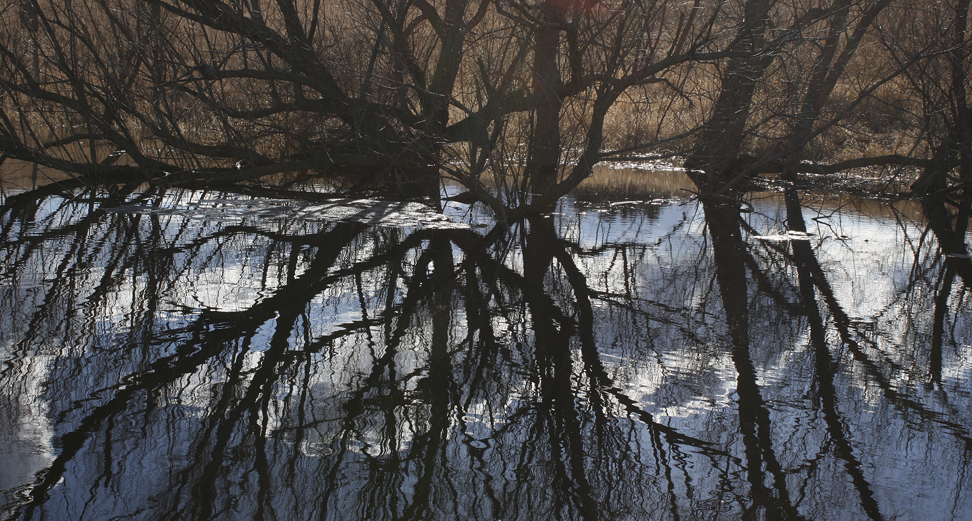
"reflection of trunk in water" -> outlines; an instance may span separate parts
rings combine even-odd
[[[384,426],[381,452],[387,456],[387,461],[371,467],[369,471],[370,496],[360,498],[368,516],[374,518],[396,501],[403,462],[414,458],[421,462],[421,475],[417,478],[414,500],[409,505],[391,507],[392,512],[402,507],[405,519],[420,518],[430,504],[430,481],[438,469],[436,458],[441,456],[439,447],[447,435],[449,406],[453,394],[449,359],[442,359],[448,343],[448,324],[451,319],[449,309],[441,307],[441,301],[452,296],[446,284],[454,275],[450,242],[440,234],[431,234],[428,247],[422,250],[400,306],[394,306],[398,275],[403,265],[405,250],[393,258],[385,259],[389,268],[388,291],[385,314],[375,323],[386,329],[385,353],[376,356],[370,374],[343,405],[345,415],[341,421],[340,451],[328,475],[327,486],[321,495],[318,511],[329,512],[331,500],[337,500],[338,476],[351,453],[351,440],[356,431],[356,423],[370,407],[380,409]],[[395,358],[401,352],[402,342],[413,321],[418,320],[423,300],[431,307],[433,331],[429,353],[429,367],[419,386],[423,401],[432,404],[428,431],[415,437],[408,455],[404,459],[400,453],[399,422],[395,411],[406,404],[405,390],[400,387]],[[402,243],[410,248],[421,245],[421,240],[415,242],[412,235]]]
[[[572,323],[554,303],[547,292],[545,279],[553,261],[556,235],[551,217],[531,219],[524,254],[524,295],[529,307],[533,324],[536,366],[534,377],[538,379],[541,403],[537,413],[542,417],[537,427],[545,431],[534,431],[537,438],[546,434],[551,452],[551,463],[555,468],[554,486],[564,499],[571,501],[583,519],[599,519],[599,507],[592,495],[586,472],[584,445],[578,413],[574,405],[573,373],[570,340],[574,333]]]
[[[530,434],[532,441],[525,443],[515,474],[528,477],[538,455],[536,451],[546,434],[558,504],[570,505],[580,517],[591,519],[610,517],[613,506],[603,501],[592,483],[596,479],[606,479],[609,487],[618,487],[620,476],[605,474],[616,458],[636,456],[609,419],[612,415],[608,410],[612,398],[629,415],[649,428],[654,461],[663,467],[670,510],[677,513],[676,487],[666,445],[677,453],[684,444],[707,456],[725,455],[704,441],[683,434],[670,426],[659,424],[631,398],[614,384],[601,364],[594,337],[594,316],[586,280],[554,230],[551,218],[535,218],[530,221],[524,252],[524,273],[519,275],[487,256],[477,256],[476,261],[483,273],[495,274],[502,286],[510,289],[519,288],[529,309],[535,335],[533,350],[536,366],[528,372],[538,385],[540,403],[532,406],[539,417]],[[584,394],[591,419],[575,404],[579,389],[572,357],[574,339],[579,341],[584,374],[587,378],[588,392]],[[549,280],[560,275],[551,266],[558,266],[569,285],[558,291],[553,291]],[[608,458],[599,464],[600,458]]]
[[[929,375],[931,382],[941,383],[942,361],[942,346],[945,333],[945,319],[948,312],[948,302],[955,276],[955,270],[950,263],[946,263],[945,268],[940,277],[937,284],[937,292],[935,299],[933,318],[932,341],[930,350]]]
[[[268,347],[262,354],[259,366],[247,381],[244,374],[244,366],[256,328],[241,337],[232,369],[220,395],[221,399],[208,419],[210,424],[200,437],[194,457],[197,464],[191,465],[178,482],[191,486],[189,513],[177,512],[177,517],[203,519],[213,517],[214,499],[218,494],[216,487],[227,470],[224,459],[236,433],[241,429],[253,444],[254,469],[260,482],[258,508],[262,510],[268,503],[270,475],[266,454],[268,414],[274,387],[297,360],[290,352],[290,337],[307,303],[317,292],[309,292],[300,297],[308,278],[315,279],[335,265],[341,254],[364,227],[360,225],[347,224],[338,226],[318,238],[318,250],[306,274],[298,280],[288,273],[288,278],[296,291],[281,291],[293,299],[278,300],[273,307],[274,329]],[[271,317],[263,316],[254,320],[258,324],[266,323]],[[178,492],[175,497],[184,496]]]
[[[825,338],[825,325],[816,303],[816,294],[818,290],[832,318],[834,326],[843,346],[851,353],[855,362],[863,365],[868,376],[873,379],[888,401],[904,411],[914,411],[924,420],[942,424],[968,446],[972,446],[972,440],[966,427],[950,421],[908,396],[897,391],[877,363],[868,356],[859,344],[853,333],[852,321],[840,304],[824,270],[817,261],[808,241],[792,241],[792,259],[798,270],[801,298],[811,329],[810,339],[815,359],[815,383],[828,433],[835,445],[837,457],[841,458],[861,501],[861,506],[871,519],[882,519],[870,485],[862,473],[860,463],[854,455],[851,441],[846,438],[842,421],[837,408],[833,364]],[[805,231],[806,227],[798,194],[793,189],[785,192],[788,227],[795,231]],[[768,243],[761,243],[766,247],[786,255],[784,248]],[[956,258],[960,262],[968,262],[968,259]],[[952,233],[946,233],[946,237],[954,237]]]
[[[928,225],[935,235],[944,258],[944,269],[941,273],[937,284],[933,319],[932,342],[930,350],[930,377],[933,382],[940,383],[942,367],[942,348],[945,332],[945,320],[948,313],[948,303],[956,273],[960,275],[967,288],[972,288],[972,265],[965,240],[972,208],[972,194],[965,194],[958,203],[952,202],[959,210],[954,216],[948,210],[944,199],[937,197],[924,197],[921,202]]]
[[[545,427],[557,476],[555,483],[564,499],[573,502],[579,516],[585,519],[599,519],[611,517],[612,507],[596,497],[590,482],[607,470],[594,462],[607,455],[624,456],[630,447],[612,438],[608,409],[608,397],[616,400],[628,414],[642,422],[650,431],[654,460],[663,467],[667,486],[669,507],[677,518],[676,483],[672,480],[671,455],[666,452],[666,444],[686,444],[710,455],[717,454],[704,441],[683,435],[670,427],[655,423],[654,419],[613,383],[601,363],[594,337],[595,322],[587,282],[554,230],[552,218],[532,218],[524,254],[524,273],[521,281],[509,281],[522,286],[524,297],[529,307],[535,334],[535,353],[537,366],[533,376],[539,380],[541,405],[538,412],[544,416],[539,427]],[[583,415],[574,403],[578,393],[572,362],[572,340],[579,339],[584,373],[588,380],[587,406],[592,416],[593,426],[584,426]],[[576,311],[570,313],[558,306],[547,282],[554,259],[566,278]],[[618,480],[620,476],[605,476],[610,480]],[[584,435],[592,428],[593,436]]]
[[[595,427],[598,433],[597,439],[600,443],[609,422],[606,414],[606,401],[609,396],[618,401],[628,413],[642,422],[650,429],[652,443],[656,459],[665,469],[664,474],[669,483],[667,488],[669,508],[674,518],[678,518],[677,500],[670,461],[671,456],[667,452],[660,433],[665,432],[667,440],[671,443],[686,443],[695,447],[707,449],[705,442],[682,435],[673,429],[660,428],[649,414],[638,407],[634,401],[614,385],[601,362],[594,336],[595,319],[591,302],[591,293],[585,276],[577,266],[560,241],[554,242],[548,240],[551,257],[556,259],[568,280],[576,303],[578,315],[576,326],[581,346],[581,352],[585,373],[590,380],[588,399],[592,411],[595,416]],[[547,231],[554,237],[554,230],[550,226]],[[599,446],[599,453],[604,453],[603,448]],[[672,452],[679,451],[677,445]]]
[[[834,382],[833,363],[827,343],[824,323],[818,308],[813,272],[819,270],[822,275],[809,241],[799,240],[791,242],[794,260],[797,268],[803,313],[807,317],[810,328],[810,340],[815,362],[814,384],[816,388],[815,401],[819,401],[828,433],[835,446],[836,456],[844,461],[844,466],[861,500],[861,506],[870,519],[883,519],[879,510],[870,485],[863,474],[860,462],[854,457],[852,445],[845,435],[843,424],[837,406],[837,394]],[[793,188],[789,188],[785,193],[787,212],[787,223],[790,230],[806,232],[799,196]]]
[[[759,384],[759,377],[754,292],[779,300],[786,316],[807,315],[819,421],[829,443],[812,461],[835,460],[838,475],[848,466],[851,510],[879,516],[854,455],[838,409],[834,364],[825,341],[826,313],[816,311],[814,297],[834,307],[836,329],[846,338],[852,331],[809,247],[761,243],[750,251],[742,241],[737,210],[704,206],[717,264],[689,265],[677,276],[717,282],[721,295],[705,293],[705,311],[684,311],[684,317],[710,319],[711,298],[721,298],[728,324],[729,359],[738,394],[738,424],[726,439],[710,443],[680,432],[695,428],[681,415],[655,422],[648,409],[667,406],[622,372],[643,362],[640,343],[627,338],[667,326],[689,351],[709,339],[694,326],[676,325],[683,308],[657,308],[639,279],[639,261],[624,262],[617,284],[595,274],[604,258],[623,258],[631,244],[586,246],[585,241],[561,239],[550,219],[533,218],[524,236],[496,229],[485,237],[469,230],[378,231],[355,224],[321,225],[325,231],[306,235],[257,226],[183,228],[158,214],[108,214],[77,247],[76,220],[40,248],[62,247],[51,267],[85,274],[85,263],[100,270],[73,283],[58,280],[44,286],[84,285],[73,297],[63,289],[50,293],[49,307],[71,298],[77,311],[110,307],[129,273],[151,302],[132,311],[140,333],[129,336],[120,350],[145,349],[122,373],[123,386],[92,389],[90,404],[69,411],[81,421],[62,423],[58,460],[35,483],[28,517],[45,515],[44,494],[58,497],[57,481],[91,460],[126,462],[123,424],[145,412],[146,424],[180,434],[180,454],[167,484],[152,497],[154,512],[172,517],[216,517],[226,512],[233,472],[246,467],[248,515],[268,517],[332,516],[338,511],[355,518],[433,518],[455,505],[501,518],[528,518],[555,511],[573,518],[610,518],[651,490],[650,511],[679,518],[698,491],[717,491],[748,517],[796,517],[795,481],[807,467],[791,466],[791,446],[771,445],[772,436],[788,428],[782,421],[770,424],[777,386]],[[260,297],[240,310],[195,309],[166,325],[175,308],[164,305],[201,269],[235,269],[234,240],[251,238],[246,263],[260,290]],[[800,304],[793,303],[797,281],[784,276],[788,247],[799,276]],[[877,381],[893,404],[916,407],[906,396],[894,393],[886,379]],[[315,491],[308,504],[304,497],[279,486],[298,482]],[[625,317],[644,316],[646,322],[618,331],[609,329]],[[182,401],[201,412],[190,421],[179,418],[188,410],[167,405]],[[709,489],[700,486],[692,467],[714,481]],[[100,481],[117,480],[122,472],[106,467]],[[354,376],[319,378],[330,367]],[[523,237],[524,250],[507,249],[500,239],[514,243]],[[504,498],[529,496],[539,501],[510,503]],[[463,498],[465,484],[472,484],[477,497]],[[25,240],[15,251],[38,247]],[[188,234],[174,245],[171,234]],[[336,296],[341,305],[320,304]],[[189,283],[200,295],[207,288]],[[343,316],[328,322],[332,310]]]
[[[745,245],[742,241],[739,223],[739,207],[703,202],[706,224],[713,241],[713,254],[716,266],[716,276],[724,308],[732,346],[732,358],[737,374],[738,413],[745,451],[748,478],[754,503],[746,514],[747,518],[759,518],[758,509],[764,509],[768,519],[798,519],[799,515],[790,501],[785,476],[772,447],[770,418],[762,397],[755,368],[750,355],[749,326]],[[764,467],[773,478],[773,491],[765,485]]]
[[[452,377],[453,371],[449,349],[450,326],[453,318],[451,308],[453,296],[451,283],[455,275],[451,240],[439,234],[431,240],[427,251],[433,266],[431,273],[425,268],[415,275],[427,274],[423,277],[418,277],[428,289],[432,328],[427,375],[423,383],[425,403],[430,407],[427,431],[412,441],[411,456],[420,461],[420,474],[417,478],[412,502],[404,511],[402,519],[426,519],[434,498],[434,479],[437,473],[448,467],[442,449],[449,435],[450,417],[458,397]],[[421,267],[428,264],[419,262]],[[392,413],[388,419],[395,418]]]
[[[905,413],[917,413],[921,420],[940,424],[959,439],[972,450],[972,435],[966,425],[950,421],[947,417],[926,407],[920,402],[897,390],[884,369],[864,351],[853,331],[852,320],[838,301],[834,290],[831,286],[824,270],[816,260],[816,256],[810,256],[804,266],[808,270],[814,284],[829,312],[842,344],[851,354],[855,362],[862,365],[866,373],[877,385],[887,400]],[[967,263],[969,259],[956,259]],[[766,247],[774,247],[766,243]],[[885,362],[890,366],[893,362]],[[864,343],[867,338],[861,338]],[[929,218],[930,223],[935,221]]]

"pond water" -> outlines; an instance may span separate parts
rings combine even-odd
[[[972,514],[972,400],[972,324],[967,225],[942,202],[889,202],[791,192],[753,193],[742,206],[674,199],[675,193],[607,194],[593,187],[563,201],[555,215],[505,227],[467,206],[451,202],[440,215],[420,205],[368,199],[316,201],[175,190],[120,204],[95,191],[60,194],[30,205],[7,193],[0,204],[0,517],[12,519],[369,519],[590,519],[968,519]]]

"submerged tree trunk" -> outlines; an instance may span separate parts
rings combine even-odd
[[[836,84],[836,77],[829,78],[828,74],[837,51],[840,38],[846,23],[849,0],[838,0],[830,7],[833,14],[830,21],[829,33],[815,62],[812,74],[802,101],[796,124],[789,141],[794,150],[787,158],[781,177],[792,181],[795,177],[797,168],[802,157],[802,148],[810,138],[815,123],[825,102]]]
[[[954,132],[960,162],[959,167],[959,174],[962,182],[972,182],[972,114],[968,102],[968,72],[970,52],[968,23],[969,19],[969,11],[972,6],[972,0],[959,0],[956,7],[955,35],[953,45],[949,56],[952,68],[952,79],[956,109],[956,122]]]
[[[394,14],[386,2],[376,0],[375,4],[382,15],[384,24],[391,28],[394,53],[401,68],[400,74],[416,86],[418,93],[419,124],[414,142],[408,143],[402,153],[405,158],[404,165],[397,174],[399,187],[405,194],[416,196],[433,196],[438,193],[439,169],[443,146],[449,122],[449,110],[465,48],[465,36],[470,27],[466,23],[465,16],[471,0],[446,0],[441,17],[428,6],[424,6],[426,20],[410,21],[399,12]],[[423,23],[429,24],[441,47],[437,57],[428,70],[419,67],[417,54],[410,36]]]

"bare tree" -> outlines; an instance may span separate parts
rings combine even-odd
[[[968,99],[969,81],[968,70],[972,56],[970,52],[969,0],[958,0],[951,9],[912,9],[916,15],[911,23],[918,40],[929,48],[930,58],[907,70],[905,74],[911,92],[921,103],[923,142],[929,150],[930,161],[912,187],[915,192],[924,193],[947,189],[951,171],[957,170],[960,186],[964,186],[972,180],[972,120]],[[913,52],[914,42],[888,38],[886,42],[893,56],[900,61]]]
[[[455,179],[498,214],[507,218],[545,210],[589,176],[598,162],[630,152],[688,153],[688,165],[708,192],[760,172],[835,171],[869,165],[930,165],[929,155],[946,158],[953,144],[932,155],[926,147],[826,164],[811,152],[836,128],[868,133],[859,117],[864,107],[887,102],[910,136],[925,129],[932,135],[936,106],[949,104],[951,137],[936,142],[968,143],[965,70],[968,2],[960,2],[938,33],[931,24],[943,14],[906,3],[864,0],[704,2],[592,0],[340,0],[259,0],[238,3],[219,0],[77,0],[65,3],[23,0],[1,11],[0,146],[4,157],[34,162],[70,173],[76,184],[103,182],[173,186],[209,186],[261,182],[290,182],[323,177],[340,188],[390,188],[412,196],[436,196],[443,175]],[[925,97],[925,124],[893,101],[904,74]],[[901,26],[914,40],[889,41],[882,25],[908,9],[920,11],[929,23]],[[629,120],[649,109],[656,120],[654,132],[627,132],[623,148],[610,150]],[[928,89],[928,79],[943,66],[950,70],[951,88],[943,95]]]

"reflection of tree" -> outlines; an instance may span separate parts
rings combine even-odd
[[[132,458],[124,439],[136,434],[125,426],[141,416],[143,438],[159,427],[173,436],[163,488],[150,492],[162,516],[199,519],[226,516],[240,508],[257,517],[267,517],[287,503],[295,515],[308,509],[373,518],[426,518],[469,506],[506,517],[531,517],[560,510],[568,517],[601,518],[644,491],[624,479],[645,455],[631,449],[648,421],[654,453],[667,466],[666,444],[686,444],[707,452],[706,443],[659,424],[616,388],[600,365],[593,341],[594,320],[582,274],[571,264],[565,296],[547,290],[555,256],[562,265],[570,261],[546,220],[533,223],[526,237],[523,274],[493,255],[507,250],[501,228],[485,236],[462,230],[375,231],[358,224],[321,225],[318,230],[270,231],[254,222],[221,227],[197,224],[159,214],[93,213],[78,220],[61,220],[84,209],[68,205],[37,217],[40,229],[17,237],[10,225],[5,253],[13,272],[51,267],[57,276],[30,322],[23,349],[47,335],[88,331],[89,348],[101,343],[98,322],[138,325],[122,335],[124,342],[99,354],[78,352],[85,367],[76,374],[68,362],[53,369],[56,374],[87,378],[110,367],[91,392],[53,384],[49,397],[62,406],[58,456],[34,484],[23,516],[40,515],[54,489],[78,468],[94,470],[101,482],[112,482],[111,460]],[[260,275],[259,297],[249,303],[193,310],[178,305],[188,316],[164,322],[165,302],[187,302],[200,271],[222,266]],[[321,465],[319,500],[305,505],[297,495],[282,502],[276,491],[281,479],[293,483],[306,464]],[[340,309],[359,308],[358,317],[323,330],[314,324],[330,312],[320,298],[344,299]],[[141,296],[121,318],[111,312],[126,291]],[[577,408],[578,378],[589,380],[586,402],[591,409]],[[578,372],[572,359],[578,335],[582,337],[584,371]],[[636,417],[629,426],[615,425],[616,406]],[[37,255],[53,244],[64,244],[55,262]],[[510,492],[537,499],[535,503],[501,502]],[[494,433],[482,439],[466,434],[491,423]],[[466,502],[469,485],[491,500]],[[252,492],[244,502],[226,495],[236,487]],[[89,459],[91,445],[99,446],[103,468]],[[486,407],[488,415],[469,420],[467,411]],[[245,259],[232,252],[252,240]],[[507,471],[518,477],[506,483],[495,481]],[[332,365],[330,383],[317,376]],[[237,476],[240,463],[253,470]],[[98,496],[98,488],[80,494]]]
[[[155,210],[97,209],[103,194],[81,194],[71,200],[53,196],[30,208],[3,206],[0,290],[3,370],[0,389],[15,397],[28,392],[12,379],[33,356],[47,356],[47,387],[35,397],[47,402],[57,453],[16,508],[19,517],[120,515],[188,519],[252,518],[391,519],[487,518],[528,519],[818,518],[835,509],[873,518],[894,514],[868,448],[877,432],[851,408],[865,384],[849,378],[847,367],[859,368],[889,406],[880,419],[914,416],[962,444],[969,436],[956,422],[962,410],[938,414],[887,378],[887,362],[858,336],[810,242],[748,244],[737,207],[704,202],[703,217],[671,217],[668,206],[621,234],[591,228],[596,215],[536,218],[483,233],[471,229],[375,228],[358,223],[248,217],[222,224],[166,211],[166,207],[199,194],[169,192],[144,201]]]
[[[882,519],[870,485],[861,470],[860,461],[854,456],[852,446],[844,432],[842,420],[837,407],[837,394],[834,381],[833,363],[826,337],[826,332],[816,299],[816,288],[814,282],[814,274],[818,275],[818,281],[827,293],[826,281],[818,265],[809,241],[799,240],[792,242],[792,255],[797,268],[803,312],[807,318],[810,330],[810,340],[815,364],[813,401],[821,408],[829,437],[834,446],[836,456],[842,460],[854,486],[860,497],[861,507],[870,519]],[[791,188],[786,191],[787,223],[791,230],[802,232],[807,231],[799,201],[799,195]],[[827,292],[831,297],[830,302],[837,308],[831,292]]]
[[[753,506],[746,516],[750,518],[759,517],[755,510],[763,510],[767,519],[789,519],[799,517],[790,501],[786,480],[773,448],[770,431],[770,417],[759,387],[757,372],[750,356],[749,321],[745,251],[740,231],[738,206],[707,204],[704,210],[708,229],[713,241],[712,246],[718,284],[729,330],[732,358],[737,375],[738,414],[745,450],[747,475],[752,488]],[[765,483],[764,467],[773,480],[773,489],[769,489]]]
[[[789,252],[775,248],[793,263],[796,268],[802,311],[809,325],[809,340],[814,362],[811,398],[815,406],[820,408],[834,456],[843,462],[843,467],[860,499],[860,505],[866,516],[874,520],[883,518],[871,484],[861,469],[865,466],[855,454],[854,445],[846,426],[848,421],[839,409],[839,393],[836,382],[840,360],[832,358],[826,322],[831,321],[841,347],[849,351],[851,363],[863,366],[865,373],[896,411],[905,417],[915,415],[926,421],[942,424],[950,435],[956,437],[960,445],[968,447],[969,438],[967,430],[950,420],[945,419],[918,400],[897,389],[887,375],[889,371],[881,366],[885,363],[893,368],[896,364],[892,361],[874,361],[858,340],[853,322],[841,305],[825,271],[819,262],[809,240],[794,240],[789,243]],[[791,188],[784,194],[787,228],[797,232],[807,232],[802,208],[796,191]],[[821,315],[817,297],[818,293],[822,298],[827,317]],[[939,338],[932,341],[932,349],[941,342]],[[937,308],[934,329],[939,328]]]
[[[948,304],[956,274],[960,275],[966,288],[972,287],[972,262],[969,258],[966,239],[972,202],[969,195],[964,195],[959,202],[947,201],[957,205],[957,212],[955,216],[946,208],[946,198],[927,197],[922,200],[922,205],[929,227],[934,234],[945,259],[944,268],[937,282],[937,292],[934,299],[934,314],[931,346],[930,351],[930,377],[935,382],[941,382],[942,360],[942,348]]]
[[[849,351],[854,364],[862,366],[868,378],[881,392],[886,400],[904,417],[915,415],[924,422],[940,424],[966,448],[972,443],[972,437],[966,426],[934,411],[939,405],[925,405],[919,397],[909,395],[908,389],[902,389],[893,380],[894,372],[899,370],[900,363],[892,358],[874,341],[858,333],[853,320],[841,305],[824,269],[807,249],[807,245],[795,242],[793,248],[794,262],[802,272],[800,276],[812,281],[815,291],[819,293],[829,313],[842,347]],[[943,252],[964,250],[961,239],[954,243],[956,237],[948,224],[938,219],[947,214],[934,215],[927,202],[923,202],[929,228],[935,231],[940,241],[952,241],[941,246]],[[937,336],[939,315],[945,311],[937,305],[947,300],[948,290],[918,287],[917,281],[911,280],[904,293],[921,295],[930,290],[938,292],[932,323],[933,334],[930,343],[932,353],[941,346],[942,338]],[[797,229],[805,229],[797,196],[793,191],[786,194],[788,201],[788,224],[795,223]],[[808,303],[810,289],[801,279],[801,293],[808,294],[804,298]],[[968,259],[956,257],[959,266],[968,266]],[[930,365],[934,376],[936,361],[933,356]],[[909,310],[909,315],[918,315],[922,310]],[[848,460],[848,466],[856,469],[856,463]],[[948,278],[943,278],[933,284],[943,283]],[[923,324],[919,322],[914,328],[924,328]],[[918,258],[922,255],[919,249],[914,256]],[[946,294],[944,301],[940,295],[943,290]]]

